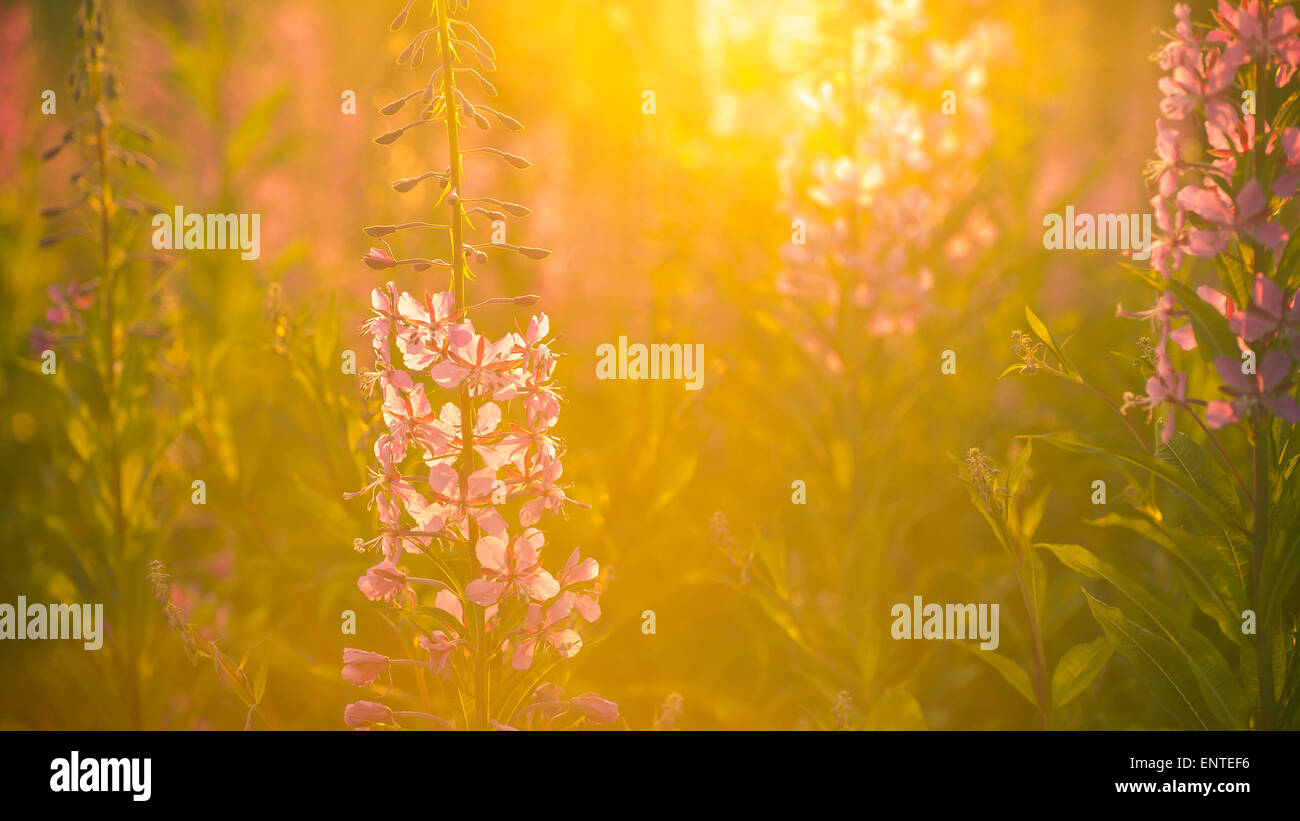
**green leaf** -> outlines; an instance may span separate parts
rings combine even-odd
[[[1185,284],[1174,280],[1168,280],[1163,284],[1174,292],[1181,306],[1188,312],[1198,344],[1205,350],[1213,354],[1211,358],[1219,356],[1226,356],[1236,359],[1240,353],[1233,334],[1228,328],[1226,320],[1209,304],[1203,300]]]
[[[1217,257],[1218,268],[1220,280],[1227,288],[1237,305],[1242,306],[1250,304],[1253,278],[1245,266],[1230,254],[1224,253]]]
[[[1238,517],[1244,515],[1241,500],[1233,482],[1216,461],[1198,444],[1184,433],[1176,432],[1169,442],[1159,444],[1156,449],[1156,458],[1178,469],[1211,498]]]
[[[1182,624],[1174,612],[1114,567],[1079,545],[1041,544],[1036,546],[1050,550],[1067,567],[1087,577],[1107,581],[1138,608],[1157,629],[1159,636],[1183,658],[1202,697],[1222,726],[1229,729],[1244,729],[1248,722],[1250,706],[1236,676],[1213,644],[1203,635],[1190,626]]]
[[[862,730],[927,730],[928,726],[920,705],[902,685],[894,685],[885,689],[870,709],[863,721]]]
[[[1047,579],[1045,569],[1036,552],[1030,549],[1026,549],[1024,562],[1021,571],[1024,575],[1032,594],[1035,611],[1035,618],[1041,626],[1046,600]]]
[[[409,610],[400,611],[409,617],[424,631],[427,632],[433,629],[440,629],[448,632],[453,635],[460,636],[465,635],[465,627],[458,622],[451,614],[439,607],[421,606]]]
[[[1165,522],[1154,522],[1148,519],[1110,514],[1087,523],[1102,527],[1122,527],[1139,535],[1155,544],[1175,561],[1184,578],[1185,587],[1199,608],[1218,623],[1224,635],[1240,644],[1246,643],[1240,632],[1239,614],[1247,606],[1245,572],[1248,568],[1236,566],[1204,537],[1188,533]]]
[[[1052,699],[1054,708],[1062,707],[1082,693],[1101,671],[1112,654],[1113,647],[1109,640],[1104,636],[1089,643],[1076,645],[1066,652],[1059,661],[1052,675]]]
[[[1163,706],[1192,723],[1199,729],[1210,729],[1210,715],[1198,693],[1192,676],[1185,662],[1169,642],[1126,619],[1119,608],[1107,605],[1083,590],[1093,615],[1117,649],[1137,665],[1143,676],[1143,682]]]
[[[1053,338],[1050,332],[1042,321],[1029,307],[1025,305],[1025,314],[1032,331],[1042,341],[1058,360],[1062,371],[1069,377],[1077,381],[1082,382],[1080,373]]]
[[[1103,444],[1098,440],[1088,441],[1071,430],[1026,437],[1039,439],[1069,452],[1080,453],[1104,453],[1150,472],[1188,497],[1204,515],[1220,527],[1230,528],[1249,534],[1244,525],[1224,515],[1219,503],[1205,492],[1181,470],[1150,455],[1133,453]]]
[[[979,658],[992,667],[1019,693],[1034,707],[1038,709],[1038,701],[1030,675],[1024,668],[1014,661],[992,650],[982,650],[977,645],[960,642],[956,642],[957,646]]]
[[[1023,481],[1025,470],[1029,462],[1032,451],[1032,440],[1025,440],[1024,445],[1016,460],[1009,470],[1007,482],[1007,487],[1011,498],[1015,497]]]

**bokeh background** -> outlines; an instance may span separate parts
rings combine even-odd
[[[528,127],[494,140],[535,163],[522,173],[484,162],[470,171],[486,191],[534,208],[512,237],[555,251],[542,263],[499,261],[478,270],[470,297],[537,293],[558,337],[570,495],[592,506],[552,525],[548,541],[595,557],[610,571],[604,618],[566,674],[568,691],[594,690],[619,703],[626,727],[653,728],[670,693],[681,696],[677,729],[779,729],[843,727],[1036,728],[1035,712],[988,663],[950,643],[890,641],[890,606],[899,601],[1000,602],[1002,654],[1028,666],[1029,640],[1013,570],[968,496],[953,461],[975,446],[1005,466],[1020,453],[1017,436],[1073,424],[1095,430],[1121,430],[1105,404],[1058,381],[1001,375],[1028,304],[1093,365],[1090,376],[1112,400],[1141,383],[1115,350],[1134,351],[1134,325],[1115,317],[1115,303],[1143,296],[1116,252],[1044,253],[1040,221],[1048,211],[1146,212],[1143,174],[1157,119],[1156,29],[1173,22],[1166,4],[1095,0],[849,3],[860,24],[893,19],[897,40],[846,40],[841,4],[793,0],[474,0],[468,17],[497,47],[499,106]],[[75,343],[56,377],[42,374],[30,335],[51,306],[47,287],[96,277],[96,248],[73,239],[41,248],[50,225],[39,209],[75,196],[76,151],[38,159],[83,112],[66,83],[76,52],[74,0],[0,4],[0,600],[103,601],[112,632],[100,653],[53,641],[0,643],[0,727],[33,729],[242,728],[247,710],[207,664],[192,665],[145,580],[154,559],[172,574],[171,599],[202,635],[265,674],[264,714],[275,728],[338,729],[355,689],[338,677],[342,647],[383,647],[387,625],[354,584],[366,565],[351,540],[374,534],[373,513],[342,496],[363,486],[376,404],[338,364],[345,348],[371,359],[359,329],[382,274],[364,267],[365,225],[423,218],[434,193],[394,194],[390,181],[429,166],[433,134],[382,148],[371,140],[391,126],[375,109],[422,83],[393,63],[408,39],[387,29],[401,3],[108,0],[109,44],[121,78],[120,116],[153,132],[153,167],[130,170],[126,184],[143,200],[190,211],[261,213],[262,258],[243,262],[232,252],[175,253],[167,266],[142,257],[132,278],[135,385],[122,435],[131,517],[122,536],[112,523],[94,407],[77,388]],[[895,241],[909,250],[894,276],[932,283],[914,312],[863,334],[868,318],[834,317],[791,283],[791,221],[805,211],[817,156],[836,151],[807,99],[865,61],[873,73],[858,87],[888,176],[904,147],[927,156],[890,184],[928,199],[929,208],[883,199],[863,229],[884,255]],[[1114,480],[1103,463],[1043,449],[1031,459],[1027,483],[1042,505],[1041,537],[1151,554],[1150,545],[1086,527],[1093,479]],[[704,344],[706,386],[595,379],[596,346],[619,339]],[[1078,729],[1175,726],[1116,659],[1052,723]],[[1049,658],[1100,636],[1074,576],[1050,562],[1045,629]],[[811,330],[830,321],[850,356],[837,362]],[[441,276],[405,274],[401,287],[443,289]],[[942,90],[957,89],[957,113],[939,122]],[[341,635],[342,611],[357,611],[358,636]],[[483,321],[505,331],[516,318],[504,308]],[[57,114],[41,114],[42,90],[58,92]],[[793,481],[806,482],[808,504],[791,504]],[[191,504],[192,481],[206,482],[206,505]],[[956,352],[956,374],[940,373],[942,351]],[[147,256],[146,229],[122,239]],[[643,610],[655,611],[656,634],[642,634]],[[344,91],[356,92],[356,114],[342,113]]]

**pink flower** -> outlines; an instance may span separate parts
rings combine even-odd
[[[560,584],[540,564],[540,551],[544,543],[544,534],[535,528],[530,528],[508,545],[504,538],[488,536],[478,541],[475,551],[485,576],[470,582],[464,591],[468,599],[482,606],[494,604],[510,593],[516,591],[525,597],[540,601],[548,600],[560,592]]]
[[[448,345],[462,346],[469,342],[473,334],[472,324],[467,321],[455,323],[455,299],[451,292],[446,291],[435,294],[426,293],[424,304],[419,303],[407,293],[402,294],[398,302],[398,311],[404,326],[397,339],[397,347],[402,351],[405,367],[415,370],[425,370],[442,357]]]
[[[1195,229],[1191,233],[1189,252],[1199,257],[1212,258],[1222,251],[1234,234],[1254,240],[1278,253],[1290,236],[1279,224],[1269,221],[1266,209],[1267,202],[1258,180],[1252,178],[1242,189],[1235,204],[1223,190],[1217,187],[1202,188],[1187,186],[1178,193],[1178,205],[1198,215],[1207,222],[1220,228]]]
[[[1125,318],[1154,320],[1162,335],[1166,335],[1184,350],[1190,350],[1197,347],[1192,325],[1185,325],[1176,329],[1172,329],[1172,319],[1187,316],[1187,312],[1177,308],[1173,291],[1164,291],[1153,308],[1135,312],[1124,311],[1121,304],[1117,309],[1117,315]]]
[[[1300,292],[1294,292],[1288,300],[1276,283],[1262,274],[1257,274],[1252,287],[1252,303],[1244,310],[1239,309],[1228,296],[1207,286],[1198,287],[1197,294],[1227,319],[1230,330],[1244,341],[1252,342],[1265,337],[1278,336],[1288,341],[1293,356],[1300,358],[1300,305],[1297,299]]]
[[[1290,5],[1276,7],[1265,29],[1258,0],[1245,0],[1237,10],[1224,0],[1219,0],[1218,10],[1215,15],[1223,29],[1211,33],[1209,39],[1227,44],[1223,60],[1238,67],[1253,59],[1266,62],[1273,61],[1277,63],[1275,82],[1279,89],[1288,82],[1300,63],[1300,42],[1296,36],[1300,29],[1300,23]]]
[[[377,270],[382,270],[394,267],[396,266],[396,261],[392,255],[385,249],[372,247],[367,254],[363,257],[363,261],[370,267]]]
[[[1216,429],[1245,418],[1252,409],[1261,407],[1276,416],[1294,424],[1300,420],[1300,407],[1289,393],[1293,383],[1288,380],[1291,366],[1288,357],[1280,351],[1271,351],[1261,360],[1256,374],[1242,374],[1242,361],[1225,356],[1216,358],[1215,367],[1224,383],[1219,390],[1234,398],[1230,401],[1215,400],[1208,403],[1206,413],[1206,424]]]
[[[440,497],[442,516],[447,528],[457,528],[464,538],[469,538],[469,521],[473,521],[488,535],[503,536],[507,528],[506,523],[491,502],[491,495],[496,484],[495,471],[489,467],[476,471],[467,478],[466,487],[462,489],[460,476],[454,467],[445,463],[436,463],[430,469],[429,477],[432,491]]]
[[[53,305],[46,311],[46,323],[52,325],[70,324],[92,305],[94,300],[94,291],[98,285],[97,280],[85,283],[74,282],[62,287],[56,284],[49,285],[47,291]]]
[[[1151,266],[1167,278],[1181,266],[1184,253],[1189,251],[1190,243],[1189,228],[1186,223],[1185,210],[1177,206],[1172,219],[1164,199],[1158,195],[1151,200],[1155,213],[1155,221],[1158,230],[1153,238],[1151,257]]]
[[[381,703],[370,701],[362,700],[346,705],[344,719],[346,724],[355,730],[370,730],[374,724],[393,724],[393,714],[391,709]]]
[[[582,647],[582,640],[576,631],[561,626],[573,610],[574,598],[573,593],[563,592],[547,607],[535,602],[530,604],[520,634],[521,638],[513,653],[512,667],[517,670],[526,670],[532,666],[537,641],[544,640],[549,644],[565,659],[576,655]]]
[[[530,473],[523,473],[522,480],[524,485],[535,497],[524,503],[520,510],[519,519],[521,525],[528,526],[533,525],[540,521],[543,510],[561,511],[564,503],[567,499],[563,486],[558,483],[563,467],[559,459],[538,459],[538,468]]]
[[[1169,443],[1175,430],[1175,408],[1186,406],[1187,373],[1175,370],[1169,358],[1164,338],[1156,347],[1157,361],[1156,372],[1148,378],[1145,387],[1146,395],[1138,397],[1130,392],[1125,393],[1121,413],[1133,407],[1146,408],[1148,422],[1150,422],[1156,410],[1166,404],[1170,406],[1161,432],[1162,442]]]
[[[449,402],[443,405],[438,418],[433,424],[434,431],[425,458],[426,464],[432,465],[435,460],[458,460],[463,447],[461,411],[456,404]],[[496,430],[503,417],[500,407],[493,402],[486,402],[475,410],[473,434],[474,449],[482,460],[486,468],[496,469],[506,461],[506,457],[498,448],[494,442],[501,437]]]
[[[418,644],[429,653],[431,666],[434,673],[446,679],[450,674],[450,661],[452,651],[457,647],[465,644],[464,638],[453,638],[443,630],[433,630],[429,636],[419,636]],[[464,623],[463,606],[461,600],[449,590],[439,590],[435,597],[435,606],[450,614],[463,629]]]
[[[1151,173],[1156,182],[1156,187],[1160,196],[1167,198],[1175,194],[1179,177],[1187,167],[1181,151],[1179,133],[1175,128],[1168,126],[1164,120],[1156,120],[1157,136],[1156,147],[1158,159],[1151,167]]]
[[[417,436],[434,421],[431,405],[425,393],[424,384],[414,383],[409,374],[394,370],[383,381],[384,400],[382,408],[383,416],[391,434],[393,446],[400,452],[406,452],[410,437]]]
[[[581,559],[579,549],[575,548],[566,561],[559,578],[559,585],[566,590],[595,580],[599,573],[599,565],[594,558]],[[583,592],[574,589],[574,607],[587,622],[592,623],[600,618],[601,612],[596,593],[590,590]]]
[[[392,562],[385,560],[367,570],[366,574],[358,580],[358,587],[365,596],[373,601],[393,601],[400,595],[408,589],[406,585],[406,575],[399,570]]]
[[[514,363],[507,358],[514,348],[513,338],[507,336],[495,343],[490,343],[486,337],[472,334],[466,344],[450,346],[447,356],[432,367],[431,376],[440,387],[451,390],[458,388],[462,382],[469,382],[471,396],[481,395],[490,378],[510,369]]]
[[[1160,103],[1160,109],[1163,116],[1170,120],[1183,120],[1187,115],[1202,111],[1207,124],[1225,130],[1229,127],[1235,106],[1223,97],[1223,93],[1231,86],[1238,66],[1220,57],[1219,53],[1211,51],[1201,56],[1201,66],[1176,65],[1169,76],[1160,78],[1158,86],[1165,96]]]
[[[1195,67],[1200,62],[1201,44],[1190,18],[1191,12],[1190,7],[1185,3],[1178,3],[1173,10],[1178,22],[1172,34],[1167,34],[1171,40],[1161,50],[1158,56],[1158,61],[1161,68],[1167,71],[1177,66]]]
[[[619,709],[617,704],[592,692],[586,692],[570,700],[569,705],[574,711],[588,718],[595,723],[610,723],[616,721],[619,716]]]
[[[389,669],[389,658],[379,653],[351,648],[345,648],[343,652],[344,667],[341,673],[344,679],[357,686],[366,686],[372,683],[381,675]]]

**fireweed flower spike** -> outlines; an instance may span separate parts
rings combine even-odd
[[[1280,142],[1264,116],[1238,112],[1243,69],[1274,76],[1278,86],[1289,80],[1300,57],[1300,26],[1291,7],[1248,1],[1236,8],[1221,0],[1215,15],[1218,26],[1206,30],[1193,23],[1189,6],[1180,3],[1173,9],[1177,23],[1156,60],[1169,74],[1160,80],[1162,119],[1156,122],[1156,160],[1147,168],[1157,226],[1151,257],[1151,267],[1165,279],[1176,279],[1186,256],[1250,258],[1257,270],[1263,253],[1280,254],[1290,235],[1274,218],[1280,207],[1268,195],[1289,197],[1296,189],[1291,159],[1298,135],[1285,128]],[[1175,432],[1173,406],[1194,413],[1190,404],[1206,405],[1206,401],[1186,398],[1187,374],[1177,368],[1167,345],[1171,341],[1186,351],[1195,346],[1190,324],[1175,328],[1173,321],[1186,315],[1170,290],[1163,291],[1154,309],[1119,315],[1150,321],[1155,332],[1154,371],[1147,374],[1146,395],[1125,394],[1124,408],[1141,407],[1150,414],[1163,405],[1170,405],[1160,437],[1168,443]],[[1245,344],[1264,338],[1290,349],[1292,302],[1284,304],[1279,287],[1262,272],[1254,282],[1255,302],[1243,311],[1229,297],[1205,285],[1196,292],[1227,318],[1230,330]],[[1210,402],[1212,428],[1233,420],[1228,402]],[[1211,164],[1186,161],[1197,152],[1213,159]],[[1248,394],[1252,393],[1235,378],[1226,388]],[[1188,143],[1199,138],[1203,150],[1188,152]],[[1285,407],[1261,403],[1264,410]],[[1266,87],[1254,92],[1266,98]],[[1250,169],[1243,179],[1238,169]]]
[[[85,520],[73,550],[88,585],[79,592],[90,600],[134,602],[106,635],[105,653],[112,657],[95,668],[116,673],[104,686],[121,695],[122,725],[139,729],[146,719],[144,673],[138,657],[149,623],[130,590],[157,569],[147,564],[147,546],[163,543],[156,510],[176,510],[178,499],[168,488],[190,485],[160,454],[170,452],[191,428],[173,423],[181,414],[175,367],[188,365],[173,316],[179,301],[167,278],[168,260],[154,253],[138,253],[138,238],[149,235],[144,212],[156,208],[130,196],[156,165],[145,153],[155,140],[148,130],[127,120],[122,104],[123,89],[105,0],[82,0],[75,13],[74,61],[69,75],[71,106],[60,95],[58,116],[68,116],[68,125],[56,143],[41,155],[42,161],[79,155],[69,180],[70,199],[39,210],[50,231],[38,242],[41,248],[86,244],[88,252],[71,251],[67,257],[79,279],[50,286],[45,325],[32,329],[29,339],[35,356],[50,351],[57,359],[58,386],[39,405],[66,418],[52,420],[49,429],[63,435],[79,431],[84,442],[52,450],[50,473],[60,477],[48,495],[65,498],[70,510]],[[190,659],[213,656],[176,610],[163,607],[169,622],[183,636]],[[151,464],[142,474],[131,467]],[[58,517],[53,506],[45,513]]]
[[[473,241],[468,213],[481,212],[495,220],[527,216],[529,209],[473,191],[468,171],[477,163],[502,162],[521,170],[531,164],[514,153],[491,146],[464,146],[462,130],[472,123],[486,130],[494,121],[514,132],[523,127],[509,115],[474,102],[458,82],[468,76],[492,88],[471,65],[494,70],[495,52],[473,25],[454,18],[463,1],[437,0],[432,5],[433,26],[417,34],[397,62],[415,67],[427,57],[435,67],[425,83],[381,109],[386,116],[399,112],[409,99],[421,98],[424,119],[379,136],[377,144],[421,138],[431,131],[410,132],[418,124],[440,123],[440,150],[430,164],[447,169],[396,181],[399,193],[421,184],[440,187],[439,214],[425,222],[368,226],[364,232],[380,241],[361,258],[374,271],[451,269],[446,289],[411,293],[390,281],[372,292],[373,315],[362,328],[370,337],[376,364],[366,383],[379,393],[382,428],[374,442],[370,484],[347,497],[366,495],[378,513],[380,535],[354,542],[360,551],[378,548],[383,556],[356,583],[366,597],[396,610],[406,641],[422,658],[398,659],[351,647],[344,652],[344,679],[367,687],[396,666],[413,666],[422,678],[426,671],[445,682],[444,707],[460,713],[458,726],[468,729],[515,729],[538,680],[528,670],[573,656],[583,647],[578,628],[599,618],[600,565],[573,552],[558,578],[544,567],[546,539],[540,526],[545,513],[563,513],[571,501],[562,482],[564,445],[554,434],[561,408],[549,320],[544,313],[531,317],[525,328],[493,338],[476,327],[470,310],[508,303],[524,307],[538,302],[534,295],[488,298],[471,305],[466,294],[469,260],[482,264],[492,249],[541,260],[551,252],[526,245]],[[447,727],[453,724],[428,713],[404,712],[378,702],[358,701],[345,708],[344,723],[357,729],[400,727],[395,718],[419,717]],[[614,721],[618,706],[590,692],[565,703],[565,708],[595,723]],[[426,243],[440,232],[446,237],[444,259],[393,252],[400,243]],[[427,560],[431,578],[414,578],[398,567],[399,557],[407,565]],[[410,3],[391,24],[394,31],[406,25]]]
[[[1179,418],[1195,421],[1235,479],[1243,500],[1251,506],[1250,527],[1230,521],[1251,538],[1250,579],[1241,592],[1259,613],[1266,553],[1272,540],[1270,522],[1279,466],[1271,451],[1275,440],[1287,441],[1286,425],[1300,422],[1300,407],[1294,398],[1296,364],[1300,361],[1300,316],[1294,292],[1288,296],[1282,287],[1294,279],[1294,262],[1283,255],[1291,238],[1279,216],[1290,205],[1300,183],[1300,133],[1290,122],[1290,106],[1276,90],[1289,83],[1300,65],[1300,22],[1290,4],[1253,0],[1234,4],[1219,0],[1210,26],[1194,23],[1187,3],[1174,6],[1175,25],[1155,60],[1167,74],[1159,82],[1161,120],[1156,123],[1156,156],[1147,173],[1157,227],[1150,258],[1160,296],[1151,310],[1119,314],[1151,323],[1154,333],[1143,345],[1145,395],[1125,394],[1124,408],[1145,408],[1150,416],[1163,406],[1165,417],[1160,439],[1170,446],[1176,433],[1174,408],[1184,411]],[[1276,729],[1271,633],[1282,626],[1276,617],[1262,619],[1253,639],[1252,678],[1241,678],[1255,705],[1252,726]],[[1199,398],[1188,396],[1189,376],[1181,366],[1194,356],[1206,363],[1234,337],[1242,358],[1222,354],[1212,359],[1222,396]],[[1253,473],[1253,493],[1213,430],[1239,424],[1245,430]],[[1215,260],[1225,291],[1206,285],[1195,288],[1182,277],[1183,264],[1189,256]],[[1196,334],[1209,333],[1217,345],[1196,345],[1188,324],[1174,325],[1185,316],[1207,317],[1206,302],[1223,318],[1216,327],[1213,315],[1198,324]]]

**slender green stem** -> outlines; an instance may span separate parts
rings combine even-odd
[[[1051,705],[1051,696],[1048,684],[1046,658],[1039,621],[1040,615],[1030,587],[1025,578],[1023,565],[1017,568],[1017,579],[1027,613],[1034,658],[1034,671],[1035,687],[1038,698],[1038,708],[1040,729],[1047,730],[1049,726],[1049,716]],[[1033,550],[1032,546],[1026,546],[1026,551]]]
[[[462,165],[459,141],[459,114],[455,89],[450,18],[446,0],[437,0],[438,34],[442,63],[443,96],[446,109],[445,123],[449,155],[449,191],[446,198],[450,211],[451,268],[452,287],[456,308],[462,318],[467,315],[465,256],[463,243],[464,213],[461,197]],[[481,606],[468,601],[470,622],[473,634],[475,729],[489,729],[490,713],[490,676],[486,635],[486,613]],[[459,403],[461,418],[462,449],[460,459],[460,488],[462,503],[468,500],[469,478],[474,462],[473,435],[475,417],[468,384],[464,383],[460,386]],[[480,569],[475,550],[478,534],[477,523],[470,517],[467,525],[469,537],[470,577],[476,577]]]
[[[107,552],[110,561],[105,569],[111,581],[115,575],[114,562],[124,562],[127,549],[127,525],[124,507],[123,476],[116,418],[115,325],[115,301],[116,271],[114,266],[111,219],[113,208],[104,71],[103,46],[88,30],[85,57],[89,83],[89,98],[93,104],[96,123],[95,139],[96,159],[100,180],[99,219],[101,280],[100,297],[102,325],[101,378],[104,414],[102,425],[108,452],[109,496],[113,522],[113,549]],[[128,706],[134,726],[141,727],[141,713],[139,671],[134,651],[129,645],[129,630],[124,630],[124,645],[121,649],[129,695]],[[86,19],[87,30],[102,29],[106,24],[102,17],[106,13],[101,3],[95,3],[92,7],[93,19]]]
[[[1269,479],[1270,445],[1269,420],[1266,412],[1261,407],[1256,411],[1254,423],[1254,515],[1252,547],[1252,604],[1257,620],[1257,630],[1255,639],[1258,673],[1261,729],[1272,729],[1274,709],[1271,640],[1268,620],[1262,610],[1261,571],[1268,545],[1270,488]]]
[[[1252,554],[1252,604],[1257,620],[1257,630],[1255,638],[1260,706],[1260,729],[1273,729],[1274,702],[1272,656],[1269,622],[1262,610],[1261,573],[1269,542],[1269,507],[1271,500],[1269,468],[1271,459],[1269,414],[1263,406],[1255,408],[1253,461],[1254,475]],[[1264,124],[1269,120],[1268,95],[1269,77],[1265,67],[1257,60],[1253,66],[1256,95],[1256,114],[1254,122],[1254,175],[1266,192],[1269,184],[1264,175],[1266,156],[1266,139]],[[1254,266],[1258,274],[1271,277],[1271,257],[1261,243],[1254,241],[1252,245]],[[1266,2],[1261,14],[1268,15]]]

